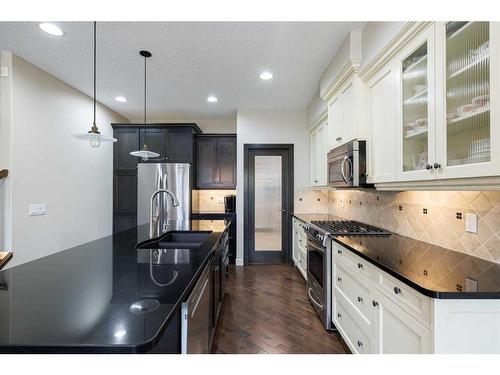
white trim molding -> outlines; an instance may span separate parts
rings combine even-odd
[[[321,124],[326,120],[327,120],[328,114],[328,112],[326,108],[325,110],[320,113],[311,123],[309,126],[308,130],[311,131]]]
[[[409,43],[417,37],[420,33],[433,24],[433,22],[408,22],[388,44],[368,63],[359,71],[359,77],[365,82],[367,81],[389,62]]]
[[[236,258],[235,261],[235,265],[238,266],[244,266],[244,259],[238,258]]]
[[[338,93],[345,83],[349,81],[355,73],[356,74],[359,70],[360,64],[360,60],[355,60],[349,59],[346,63],[342,69],[339,73],[326,89],[322,92],[320,96],[322,99],[327,101]]]
[[[374,184],[377,190],[386,191],[396,191],[419,190],[444,190],[465,191],[463,190],[474,191],[491,190],[500,191],[500,177],[478,177],[476,178],[441,179],[435,179],[423,181],[404,181]]]

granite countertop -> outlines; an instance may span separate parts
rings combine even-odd
[[[186,298],[205,266],[209,261],[223,232],[230,224],[229,220],[169,221],[166,232],[176,231],[213,230],[207,240],[197,249],[169,249],[161,265],[153,264],[154,281],[150,274],[150,249],[136,249],[136,244],[149,240],[149,225],[143,225],[17,266],[0,272],[0,284],[7,285],[7,290],[0,290],[0,353],[21,350],[46,352],[48,348],[62,352],[123,352],[128,353],[148,351],[153,348],[180,305]],[[145,313],[131,312],[131,305],[145,299],[156,300],[157,309]],[[157,285],[174,280],[172,284],[164,287]],[[167,256],[175,251],[175,256]]]
[[[392,234],[388,236],[334,236],[333,240],[422,293],[433,298],[452,299],[500,299],[500,264],[492,262],[473,256],[397,234]],[[348,220],[337,216],[325,214],[293,214],[299,219],[306,222],[317,220]],[[468,287],[467,279],[477,281],[477,290],[473,290]]]

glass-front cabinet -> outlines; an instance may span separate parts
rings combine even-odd
[[[500,107],[491,105],[500,98],[500,65],[500,22],[482,22],[454,21],[432,23],[403,49],[396,59],[397,136],[396,141],[396,177],[398,181],[500,176]]]
[[[396,166],[398,180],[427,179],[435,177],[430,167],[435,157],[435,115],[434,86],[435,82],[434,75],[435,70],[434,55],[434,28],[429,28],[405,48],[400,54],[396,60],[397,87],[396,92],[398,107],[396,112],[398,125],[396,151],[398,156]]]
[[[500,175],[499,164],[499,130],[500,126],[497,108],[489,105],[498,99],[499,74],[494,68],[498,61],[499,40],[497,23],[481,22],[455,21],[438,23],[436,29],[438,41],[438,57],[442,63],[438,68],[438,79],[437,83],[438,95],[443,101],[438,104],[441,111],[437,150],[437,177],[449,178]]]

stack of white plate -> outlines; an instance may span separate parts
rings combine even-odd
[[[490,140],[491,139],[487,138],[476,140],[471,142],[469,152],[469,157],[464,160],[464,164],[470,164],[477,163],[486,162],[490,160]]]

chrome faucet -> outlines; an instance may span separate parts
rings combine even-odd
[[[173,206],[175,207],[179,206],[179,202],[176,196],[170,191],[166,189],[159,189],[152,194],[150,202],[150,238],[154,237],[155,233],[154,228],[154,223],[158,221],[159,217],[159,212],[157,215],[153,215],[153,206],[154,200],[156,196],[162,193],[165,193],[171,196],[173,202]]]

